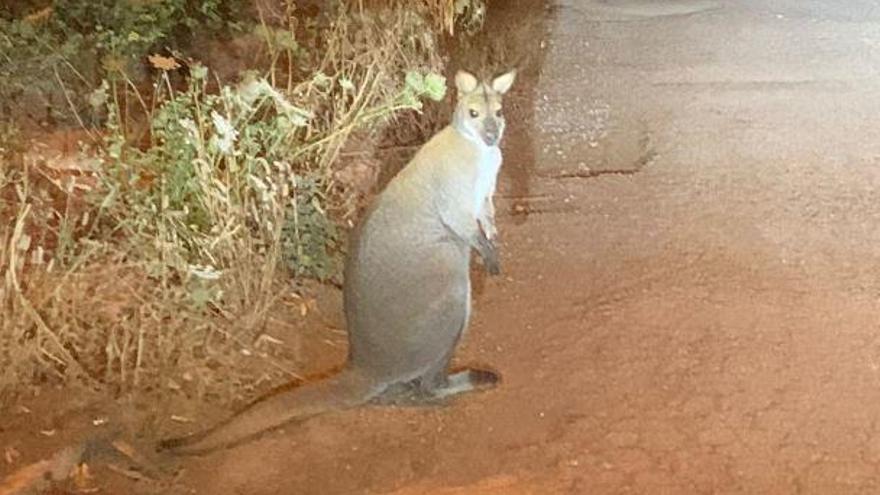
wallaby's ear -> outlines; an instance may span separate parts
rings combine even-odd
[[[515,69],[493,79],[491,85],[493,90],[498,93],[503,94],[507,92],[510,88],[515,80],[516,75],[516,71]]]
[[[455,84],[460,94],[467,94],[477,89],[478,81],[475,76],[465,71],[458,71],[455,77]]]

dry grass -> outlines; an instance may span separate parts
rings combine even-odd
[[[267,281],[265,272],[252,272],[254,260],[247,256],[229,270],[230,275],[213,288],[227,293],[223,308],[212,308],[198,301],[200,286],[163,283],[145,271],[148,261],[133,259],[121,246],[108,240],[79,238],[74,257],[63,261],[58,250],[43,250],[32,244],[37,229],[46,228],[40,216],[56,215],[59,211],[37,210],[25,194],[16,205],[14,222],[0,231],[0,269],[4,276],[0,294],[4,316],[0,322],[0,360],[3,364],[0,376],[0,397],[22,391],[24,386],[62,383],[124,392],[176,388],[197,395],[225,396],[232,388],[260,380],[296,376],[288,367],[272,359],[262,360],[244,376],[245,362],[258,356],[271,357],[257,349],[255,336],[265,330],[265,318],[270,307],[293,295],[279,287],[280,279]],[[22,192],[39,194],[21,187]]]
[[[487,6],[485,0],[350,0],[359,10],[385,8],[395,10],[403,7],[420,11],[433,25],[435,30],[452,35],[456,35],[456,27],[460,27],[467,31],[477,30],[482,24]]]

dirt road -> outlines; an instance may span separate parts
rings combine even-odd
[[[495,391],[464,397],[448,408],[373,408],[324,416],[243,447],[190,462],[182,482],[205,494],[613,494],[784,493],[849,494],[880,492],[880,300],[880,168],[880,71],[880,8],[867,1],[786,1],[601,2],[563,0],[547,14],[545,44],[542,70],[513,105],[531,117],[512,121],[500,194],[505,278],[484,281],[476,301],[476,313],[459,361],[488,363],[501,371],[505,382]],[[598,170],[639,170],[635,173],[592,176]]]

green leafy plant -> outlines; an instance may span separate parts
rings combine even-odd
[[[153,99],[164,99],[150,121],[151,144],[143,149],[130,145],[118,121],[118,109],[108,100],[109,127],[99,200],[113,229],[122,229],[145,259],[159,260],[182,274],[192,265],[231,266],[242,251],[243,242],[267,254],[280,248],[286,263],[297,274],[326,279],[335,275],[333,256],[339,253],[339,235],[330,216],[327,196],[332,176],[327,172],[326,153],[349,132],[403,109],[419,109],[421,97],[442,98],[446,81],[437,74],[408,73],[393,99],[359,107],[351,118],[329,124],[318,120],[320,109],[337,98],[363,89],[364,82],[319,74],[299,86],[292,94],[313,95],[298,102],[271,86],[266,79],[251,77],[238,86],[222,86],[217,94],[206,91],[206,71],[197,68],[187,91],[176,93],[169,84],[167,72],[162,74],[162,93]]]

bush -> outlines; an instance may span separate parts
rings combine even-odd
[[[89,106],[79,95],[86,94],[104,78],[123,75],[137,80],[143,72],[143,56],[153,50],[174,51],[185,48],[191,40],[194,32],[209,34],[239,31],[248,25],[248,18],[238,20],[247,9],[245,0],[159,0],[151,1],[129,0],[101,0],[88,2],[80,0],[53,0],[50,5],[21,19],[13,18],[8,11],[0,17],[0,77],[0,101],[4,101],[5,111],[17,114],[31,112],[30,117],[43,122],[79,120],[79,124],[95,124],[88,114]],[[38,110],[47,114],[33,113],[35,103]]]
[[[263,255],[277,251],[297,275],[326,279],[335,275],[333,255],[339,248],[338,231],[328,213],[327,196],[332,180],[327,156],[350,132],[405,109],[418,109],[420,97],[442,98],[445,87],[442,76],[410,72],[391,99],[366,98],[365,104],[346,111],[335,110],[329,122],[319,121],[320,109],[366,94],[374,81],[355,82],[343,74],[333,78],[320,73],[296,87],[293,94],[310,95],[296,104],[262,78],[252,78],[235,87],[222,86],[218,94],[205,92],[206,69],[195,67],[188,91],[176,94],[168,82],[168,72],[161,75],[167,98],[156,110],[150,122],[151,143],[144,149],[130,145],[119,123],[117,107],[109,103],[110,122],[96,206],[102,210],[105,227],[124,234],[141,259],[161,261],[160,270],[171,269],[183,274],[192,266],[231,267],[247,247]]]

